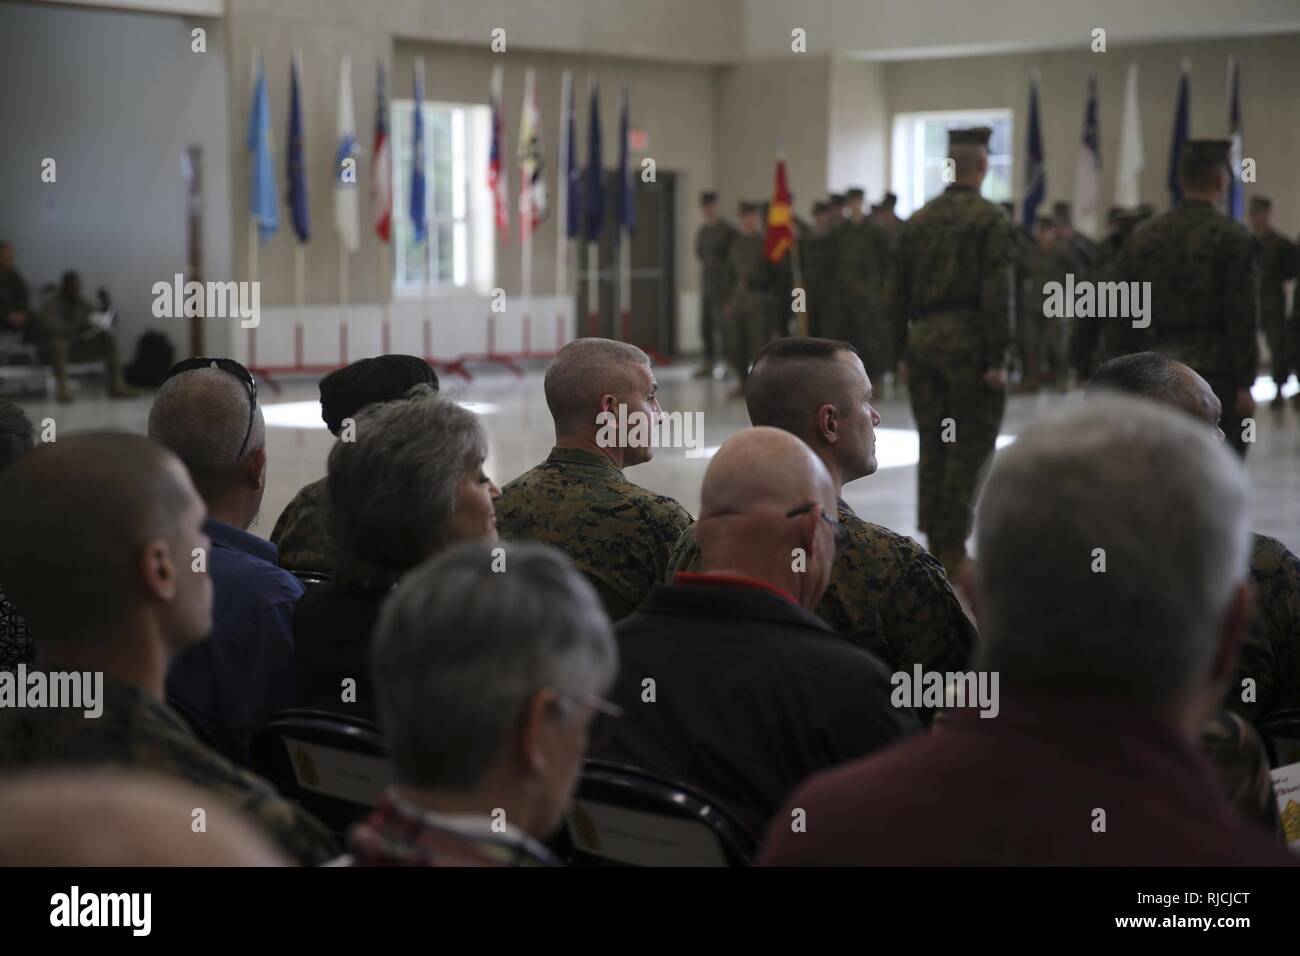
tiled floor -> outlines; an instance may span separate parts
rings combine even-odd
[[[482,411],[490,441],[489,474],[501,485],[542,459],[553,443],[553,431],[542,393],[541,364],[519,379],[496,368],[476,368],[473,382],[444,377],[444,391]],[[260,391],[268,419],[269,484],[256,532],[268,536],[278,514],[300,486],[322,475],[332,439],[320,421],[315,380],[285,381],[279,394],[263,384]],[[1300,551],[1300,414],[1291,406],[1276,416],[1262,401],[1258,417],[1258,439],[1247,460],[1257,492],[1254,528],[1282,539],[1292,550]],[[877,447],[882,466],[876,475],[848,486],[845,497],[861,516],[915,537],[915,434],[907,398],[894,394],[877,402],[882,421]],[[728,398],[733,383],[691,379],[693,363],[681,362],[658,370],[661,402],[666,411],[703,412],[705,451],[748,423],[742,400]],[[144,432],[150,399],[146,397],[116,402],[106,400],[93,382],[82,389],[83,397],[70,407],[44,401],[22,401],[35,422],[52,416],[59,433],[95,428],[117,428]],[[648,488],[671,495],[694,513],[698,512],[700,483],[708,457],[691,457],[681,448],[659,449],[653,461],[629,470],[627,477]],[[1063,396],[1011,397],[1003,431],[1010,437],[1050,405],[1081,400],[1078,392]],[[1256,386],[1257,399],[1272,396],[1272,382]]]

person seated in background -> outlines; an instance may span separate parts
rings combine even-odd
[[[205,639],[212,625],[213,586],[209,575],[196,568],[194,554],[210,545],[204,531],[205,507],[178,457],[140,434],[79,432],[31,451],[0,478],[0,542],[22,542],[21,548],[0,548],[0,580],[31,623],[36,640],[36,663],[44,674],[69,674],[84,691],[80,706],[0,709],[0,768],[7,772],[26,767],[105,765],[151,771],[190,783],[254,820],[295,860],[312,866],[336,856],[334,841],[317,821],[279,796],[271,786],[199,741],[185,721],[162,701],[168,663],[180,651]]]
[[[0,783],[0,867],[67,867],[286,866],[289,862],[260,832],[226,806],[210,801],[205,793],[188,784],[152,773],[130,773],[105,769],[84,770],[66,769],[26,772]],[[194,832],[194,808],[204,808],[204,831]]]
[[[21,664],[31,665],[34,661],[32,636],[27,623],[3,591],[3,583],[0,581],[0,672],[13,672]],[[0,474],[5,472],[34,446],[34,427],[22,408],[8,401],[0,400]]]
[[[7,240],[0,240],[0,331],[26,332],[31,307],[28,285],[15,266],[15,248],[12,242]]]
[[[710,462],[702,485],[700,518],[695,526],[701,551],[700,572],[678,572],[671,585],[657,585],[642,608],[616,625],[622,668],[611,700],[625,710],[609,745],[595,754],[697,787],[718,799],[757,837],[792,789],[814,772],[860,757],[919,728],[914,712],[890,705],[890,670],[873,655],[846,642],[810,610],[819,603],[848,535],[836,517],[837,485],[817,456],[793,434],[774,428],[756,426],[728,438]]]
[[[69,363],[103,360],[107,364],[109,396],[113,398],[133,397],[136,393],[123,379],[116,340],[112,331],[96,323],[92,317],[94,307],[82,297],[79,275],[73,270],[63,274],[58,294],[30,319],[26,337],[36,344],[40,363],[53,367],[57,388],[56,396],[60,402],[71,402],[73,398],[68,380],[67,367]]]
[[[876,473],[875,428],[881,419],[871,404],[874,388],[854,347],[846,342],[816,338],[788,337],[770,342],[758,356],[744,389],[751,424],[779,428],[800,438],[820,459],[836,485],[836,517],[847,534],[848,544],[834,562],[829,586],[814,610],[843,637],[878,656],[894,669],[907,670],[919,662],[926,670],[949,671],[965,667],[976,642],[976,631],[961,606],[939,561],[912,539],[860,518],[842,498],[844,485]],[[698,570],[700,558],[694,528],[685,530],[670,557],[670,572]],[[917,715],[928,724],[933,712],[923,708]]]
[[[933,730],[866,759],[815,777],[792,796],[786,806],[804,810],[805,829],[793,831],[788,813],[776,816],[760,860],[774,865],[1282,865],[1300,862],[1271,834],[1240,819],[1226,801],[1196,740],[1231,678],[1248,619],[1249,484],[1240,462],[1202,427],[1152,402],[1106,395],[1034,423],[996,457],[983,492],[977,518],[976,604],[982,631],[976,668],[999,677],[999,713],[989,720],[976,708],[953,707]]]
[[[427,362],[415,356],[391,354],[361,360],[327,374],[319,383],[321,416],[330,432],[338,438],[347,419],[354,419],[360,411],[371,404],[400,399],[415,385],[426,384],[436,393],[439,387],[437,376]],[[327,479],[323,477],[303,487],[280,514],[269,540],[278,547],[280,565],[288,570],[333,575],[336,569],[334,546],[327,519]]]
[[[559,551],[534,543],[507,544],[503,556],[491,541],[461,544],[426,562],[404,578],[384,607],[371,656],[382,724],[398,781],[381,799],[374,813],[350,833],[350,848],[359,865],[442,866],[531,866],[558,862],[540,842],[554,833],[571,799],[595,713],[617,714],[602,698],[619,666],[610,624],[595,590]]]
[[[625,479],[623,469],[649,461],[654,453],[647,436],[645,444],[602,440],[603,415],[628,422],[629,440],[636,420],[646,422],[645,436],[658,423],[661,412],[656,395],[657,384],[647,354],[635,346],[606,339],[582,338],[568,344],[555,356],[544,377],[545,396],[555,427],[555,445],[546,460],[505,485],[497,508],[499,532],[504,539],[533,539],[561,549],[594,584],[613,620],[621,619],[641,604],[656,582],[664,579],[671,547],[693,519],[674,498],[653,493]]]
[[[313,588],[300,600],[293,619],[298,706],[339,712],[366,719],[374,718],[376,703],[367,660],[380,605],[400,577],[429,556],[458,541],[496,540],[494,502],[501,493],[483,471],[488,444],[479,418],[450,399],[439,399],[428,385],[416,385],[409,399],[369,406],[357,416],[354,442],[337,441],[328,459],[328,503],[337,559],[336,580]]]
[[[1255,604],[1241,652],[1237,676],[1228,689],[1225,706],[1253,723],[1280,710],[1300,708],[1300,558],[1276,538],[1252,532],[1249,575]],[[1099,367],[1088,384],[1088,395],[1115,392],[1142,397],[1176,408],[1209,427],[1222,440],[1220,401],[1204,378],[1183,363],[1162,354],[1148,351],[1114,358]]]
[[[251,373],[231,359],[193,358],[174,364],[156,395],[148,417],[148,435],[175,453],[184,463],[208,510],[204,530],[212,545],[203,558],[214,588],[213,628],[209,639],[177,656],[167,675],[167,701],[182,712],[203,739],[240,764],[249,765],[252,734],[277,712],[293,706],[294,653],[292,631],[294,607],[304,591],[301,582],[279,567],[275,546],[248,531],[258,515],[266,487],[268,471],[264,420]]]

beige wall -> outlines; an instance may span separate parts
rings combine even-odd
[[[1191,59],[1191,132],[1194,137],[1227,136],[1226,67],[1230,53],[1241,61],[1244,155],[1257,160],[1259,181],[1246,192],[1274,198],[1274,221],[1290,235],[1300,231],[1300,193],[1296,169],[1300,142],[1300,34],[1283,36],[1134,46],[1104,54],[1065,51],[885,64],[886,97],[890,114],[924,110],[1005,107],[1015,108],[1016,188],[1021,188],[1028,97],[1027,78],[1032,67],[1041,72],[1040,109],[1047,169],[1047,199],[1072,199],[1075,165],[1081,129],[1086,76],[1090,70],[1098,74],[1103,171],[1101,200],[1103,209],[1112,201],[1126,69],[1130,60],[1139,63],[1140,107],[1146,163],[1141,179],[1142,198],[1162,208],[1168,202],[1166,178],[1179,66],[1184,56]]]
[[[829,129],[827,185],[837,192],[853,186],[865,187],[870,198],[876,199],[884,192],[887,182],[887,149],[889,124],[884,87],[884,70],[882,64],[836,58],[830,64],[829,107]]]

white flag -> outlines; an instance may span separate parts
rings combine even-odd
[[[1089,76],[1082,134],[1077,160],[1074,199],[1074,228],[1085,236],[1095,239],[1098,229],[1101,161],[1100,150],[1100,131],[1096,82],[1095,76]]]
[[[1140,204],[1140,175],[1145,163],[1138,103],[1138,73],[1136,63],[1129,63],[1125,91],[1114,199],[1116,205],[1127,208],[1132,208]]]
[[[355,252],[359,248],[360,240],[359,205],[357,180],[358,172],[350,57],[344,55],[340,68],[337,139],[338,143],[335,160],[334,216],[342,247],[349,252]]]

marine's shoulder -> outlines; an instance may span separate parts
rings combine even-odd
[[[890,559],[900,563],[938,564],[936,560],[914,539],[885,527],[865,520],[852,513],[841,509],[840,518],[856,550],[874,558]]]
[[[1300,579],[1300,557],[1288,549],[1285,544],[1276,538],[1262,534],[1254,533],[1250,561],[1250,573],[1253,580],[1280,574],[1289,574]]]

